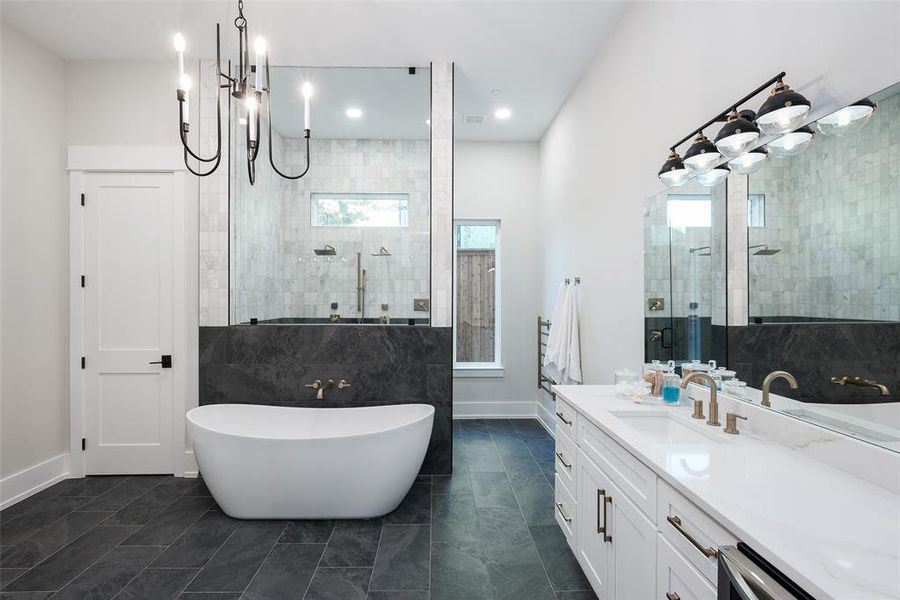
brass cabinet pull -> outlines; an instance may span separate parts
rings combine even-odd
[[[571,464],[566,462],[564,457],[562,453],[560,452],[555,452],[556,456],[560,461],[565,468],[570,469],[571,469],[572,465]]]
[[[571,421],[566,419],[564,414],[562,412],[558,411],[557,410],[556,414],[565,424],[570,426],[574,423]]]
[[[673,592],[667,592],[666,595],[666,599],[669,600],[681,600],[679,595],[677,593]]]
[[[606,496],[605,489],[597,489],[597,533],[602,534],[605,542],[612,542],[612,536],[607,533],[607,512],[606,505],[612,503],[612,497]],[[600,516],[602,512],[603,518],[603,525],[600,524]]]
[[[563,518],[566,522],[571,522],[572,518],[567,515],[563,509],[563,504],[560,502],[556,502],[556,507],[559,512]]]
[[[681,520],[678,516],[667,516],[666,518],[669,523],[695,547],[700,552],[707,558],[711,558],[717,555],[717,550],[712,547],[705,548],[691,535],[683,528]]]

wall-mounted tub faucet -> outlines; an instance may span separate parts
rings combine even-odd
[[[881,396],[890,396],[890,389],[885,385],[873,380],[869,380],[858,376],[845,376],[840,377],[834,375],[831,379],[831,383],[842,386],[847,385],[851,385],[863,387],[871,387],[879,390]]]

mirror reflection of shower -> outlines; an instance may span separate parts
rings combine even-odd
[[[688,330],[688,360],[701,360],[702,348],[702,337],[700,315],[700,304],[701,296],[699,287],[700,273],[698,262],[698,257],[707,257],[711,255],[711,246],[690,247],[688,308],[687,312]]]
[[[752,250],[757,249],[752,255],[759,256],[770,256],[778,253],[782,251],[781,249],[771,248],[766,244],[759,244],[757,245],[752,245],[748,247],[748,250]]]

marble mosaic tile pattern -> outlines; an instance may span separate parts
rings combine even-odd
[[[900,145],[900,96],[895,96],[880,103],[878,110],[864,129],[842,138],[817,135],[808,149],[797,157],[771,161],[759,172],[750,176],[750,192],[766,194],[766,227],[750,229],[750,244],[768,244],[783,251],[773,256],[750,256],[750,316],[789,316],[860,320],[900,320]]]

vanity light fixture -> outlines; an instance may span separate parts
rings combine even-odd
[[[288,175],[279,170],[274,162],[272,148],[272,117],[271,100],[272,90],[269,66],[269,56],[265,41],[258,37],[254,44],[255,64],[251,65],[247,20],[243,14],[243,0],[238,0],[238,14],[233,23],[238,32],[238,60],[236,73],[232,76],[232,61],[227,61],[227,71],[222,72],[220,26],[216,24],[216,113],[217,131],[216,152],[206,157],[189,148],[189,108],[190,78],[185,74],[184,63],[186,41],[182,33],[177,33],[172,41],[177,54],[179,75],[176,95],[179,106],[179,132],[186,168],[193,174],[200,177],[208,176],[215,172],[221,163],[222,153],[222,90],[227,90],[228,122],[231,122],[232,97],[238,102],[238,122],[246,125],[245,134],[246,160],[250,184],[254,185],[256,177],[256,161],[261,143],[260,130],[260,114],[264,107],[268,117],[268,153],[271,167],[282,178],[294,180],[302,178],[310,169],[310,100],[313,90],[309,82],[303,86],[302,93],[304,101],[304,135],[306,142],[306,168],[297,175]],[[196,169],[189,164],[189,158],[200,163]]]
[[[716,166],[710,170],[697,176],[697,182],[704,186],[711,188],[716,186],[727,178],[730,172],[730,168],[725,163]]]
[[[693,174],[697,175],[708,172],[721,158],[721,154],[713,143],[709,141],[702,132],[697,132],[697,136],[685,154],[684,159],[684,163]]]
[[[759,139],[759,129],[753,122],[755,115],[754,111],[746,110],[738,112],[734,110],[729,116],[725,124],[715,138],[715,145],[721,154],[727,158],[735,158],[746,152]]]
[[[840,109],[818,120],[816,124],[819,131],[824,135],[839,137],[853,132],[864,126],[877,108],[877,104],[867,97],[850,105]]]
[[[690,178],[690,171],[684,164],[684,162],[680,156],[675,150],[671,150],[669,155],[658,174],[659,179],[666,185],[670,187],[677,187],[683,185]]]
[[[811,107],[811,103],[801,94],[791,89],[783,80],[783,75],[777,82],[769,96],[757,112],[756,122],[762,132],[768,135],[777,135],[791,131],[798,127],[803,121]]]
[[[780,72],[712,118],[670,146],[670,154],[658,174],[659,179],[669,187],[683,185],[692,174],[699,177],[706,174],[700,183],[710,187],[718,184],[731,171],[744,174],[753,172],[759,168],[769,154],[762,148],[750,150],[763,133],[790,131],[809,113],[810,103],[800,94],[791,90],[783,81],[786,73]],[[774,89],[758,113],[740,107],[774,84]],[[712,143],[706,138],[703,131],[715,123],[725,123]],[[693,138],[693,142],[681,160],[677,148]],[[800,144],[799,152],[804,147],[802,139],[797,138],[791,149]],[[723,157],[730,159],[727,165],[718,165]]]
[[[760,169],[768,157],[768,151],[763,147],[757,147],[742,155],[732,159],[727,163],[732,171],[737,174],[752,174]]]
[[[768,143],[767,146],[770,155],[775,158],[785,158],[797,155],[801,153],[810,145],[815,133],[810,127],[806,126],[785,134]]]

